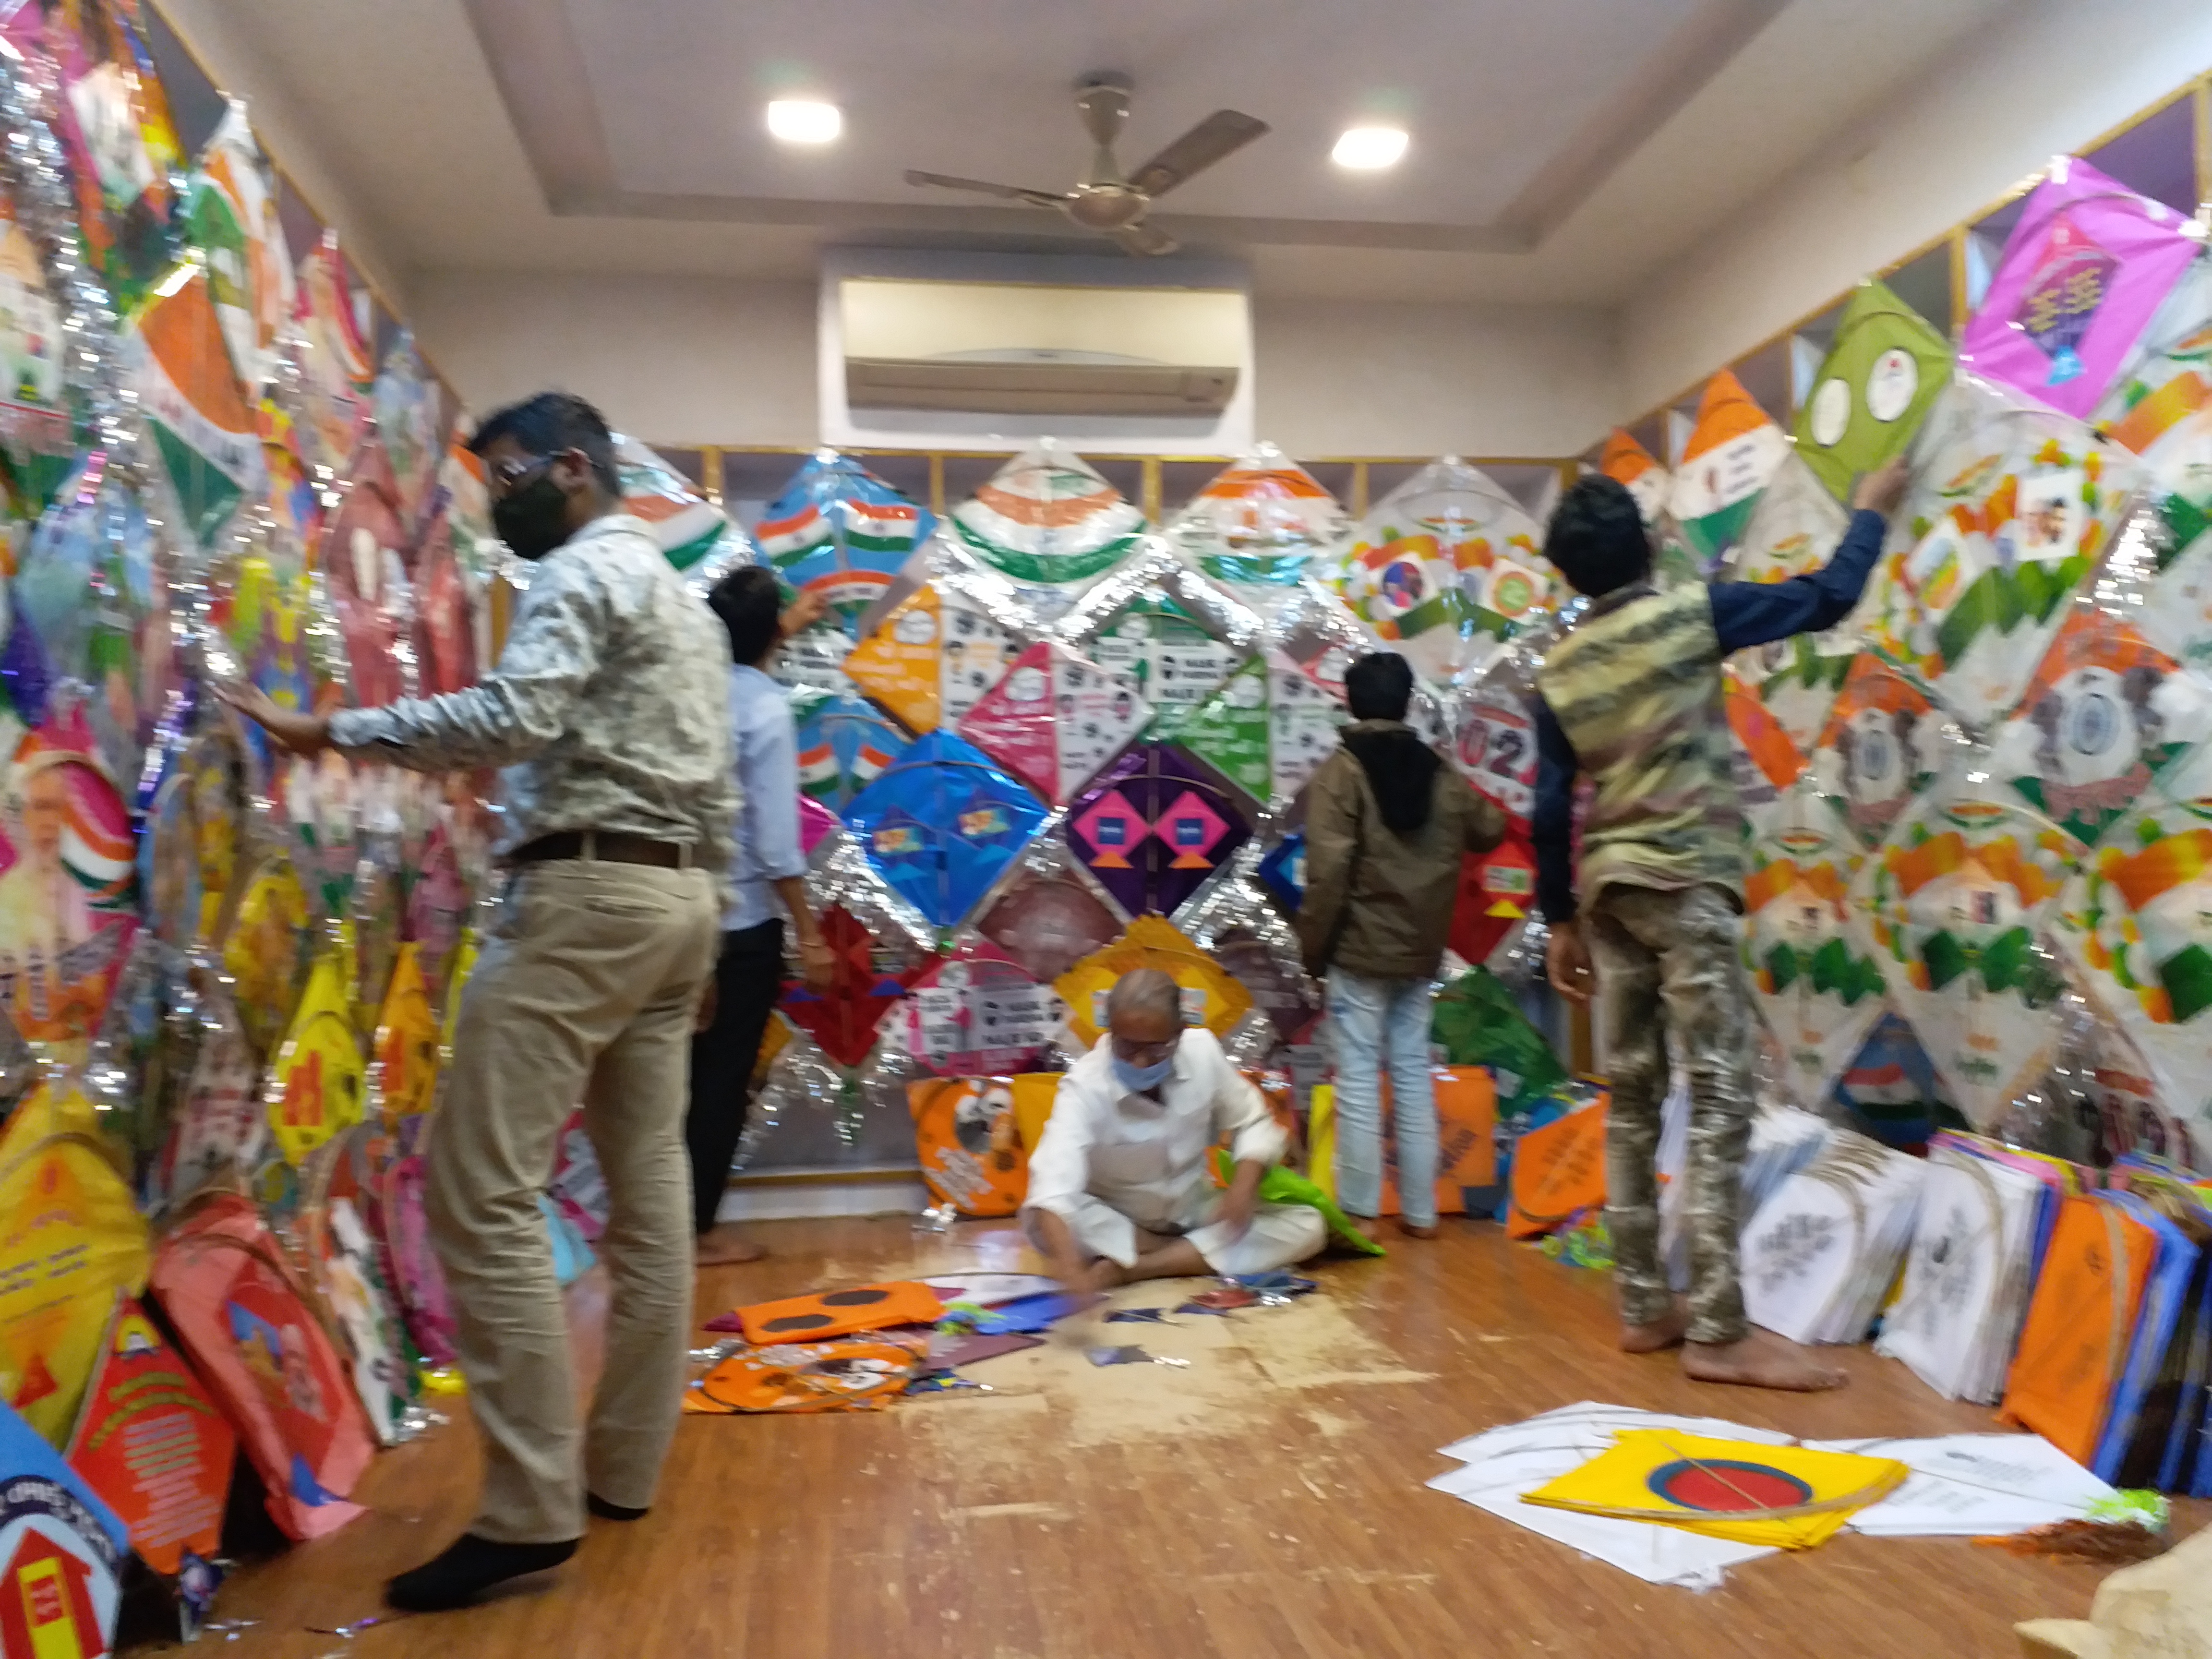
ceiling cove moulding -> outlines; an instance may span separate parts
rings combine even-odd
[[[588,58],[568,6],[537,0],[461,0],[548,208],[557,217],[810,227],[883,235],[1048,238],[1060,229],[1036,210],[862,198],[628,188],[623,182]],[[1588,117],[1560,135],[1513,196],[1482,223],[1176,211],[1171,200],[1161,216],[1188,245],[1338,247],[1514,255],[1534,251],[1786,6],[1789,0],[1700,0],[1611,82]],[[1323,153],[1289,163],[1328,172]],[[1284,167],[1285,133],[1269,139],[1279,148],[1268,165]],[[1039,182],[1053,186],[1055,170],[1047,169]]]

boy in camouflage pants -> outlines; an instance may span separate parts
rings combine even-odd
[[[1540,765],[1534,825],[1540,907],[1552,930],[1547,970],[1555,990],[1581,1003],[1601,984],[1612,1095],[1607,1120],[1607,1206],[1626,1351],[1642,1352],[1681,1346],[1683,1371],[1694,1379],[1803,1391],[1835,1387],[1844,1379],[1794,1344],[1747,1325],[1738,1278],[1739,1191],[1752,1110],[1747,1074],[1753,1019],[1737,953],[1741,900],[1741,828],[1723,700],[1722,661],[1733,651],[1836,625],[1856,606],[1906,482],[1899,460],[1859,483],[1849,532],[1825,568],[1782,583],[1653,586],[1650,544],[1630,492],[1608,477],[1584,477],[1565,494],[1547,529],[1547,556],[1591,605],[1583,619],[1549,653],[1538,675]],[[1686,1303],[1672,1296],[1659,1255],[1656,1158],[1671,1030],[1684,1059],[1692,1101],[1686,1176],[1692,1286]],[[1571,806],[1578,772],[1593,779],[1576,872]]]

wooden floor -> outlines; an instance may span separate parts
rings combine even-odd
[[[1898,1364],[1850,1351],[1851,1388],[1826,1398],[1778,1397],[1686,1384],[1666,1357],[1629,1358],[1609,1349],[1608,1280],[1506,1244],[1494,1225],[1449,1222],[1440,1241],[1398,1247],[1388,1261],[1322,1263],[1322,1292],[1297,1304],[1176,1328],[1069,1321],[1046,1349],[976,1364],[992,1395],[908,1401],[884,1413],[789,1419],[686,1418],[654,1511],[637,1524],[597,1523],[576,1560],[549,1584],[468,1612],[318,1635],[378,1613],[380,1581],[439,1549],[468,1519],[476,1453],[461,1421],[380,1458],[360,1494],[374,1512],[330,1538],[243,1570],[218,1602],[217,1618],[258,1621],[218,1650],[238,1659],[1433,1659],[1434,1655],[1577,1655],[1595,1659],[2002,1659],[2019,1618],[2085,1615],[2100,1569],[2020,1559],[1966,1541],[1839,1539],[1811,1553],[1753,1561],[1712,1595],[1649,1586],[1421,1485],[1450,1465],[1435,1449],[1469,1432],[1586,1399],[1716,1415],[1820,1438],[1986,1429],[1987,1412],[1940,1401]],[[770,1261],[703,1276],[702,1317],[744,1301],[903,1273],[1030,1267],[1010,1227],[972,1223],[949,1235],[915,1234],[903,1219],[764,1224]],[[1088,1366],[1080,1349],[1104,1339],[1190,1358],[1190,1368]],[[1172,1305],[1174,1286],[1119,1291],[1119,1305]],[[587,1348],[599,1305],[587,1280],[575,1305]],[[2178,1505],[2190,1530],[2212,1510]]]

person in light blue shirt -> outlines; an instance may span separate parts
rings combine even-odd
[[[686,1134],[691,1164],[699,1265],[724,1265],[757,1260],[763,1247],[716,1218],[746,1117],[750,1086],[760,1046],[784,981],[784,919],[787,914],[797,936],[803,979],[811,988],[828,989],[832,981],[831,956],[805,898],[805,862],[799,839],[797,738],[785,690],[764,672],[783,637],[805,619],[779,617],[779,586],[772,570],[750,565],[734,571],[714,586],[708,601],[727,630],[732,651],[727,700],[740,800],[731,876],[734,896],[725,913],[716,973],[693,1045]]]

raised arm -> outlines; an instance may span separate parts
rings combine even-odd
[[[1716,582],[1711,589],[1713,620],[1722,650],[1731,651],[1832,627],[1847,617],[1858,602],[1886,538],[1887,519],[1900,501],[1907,478],[1906,463],[1899,457],[1861,480],[1854,494],[1854,514],[1842,542],[1822,569],[1777,583]]]

